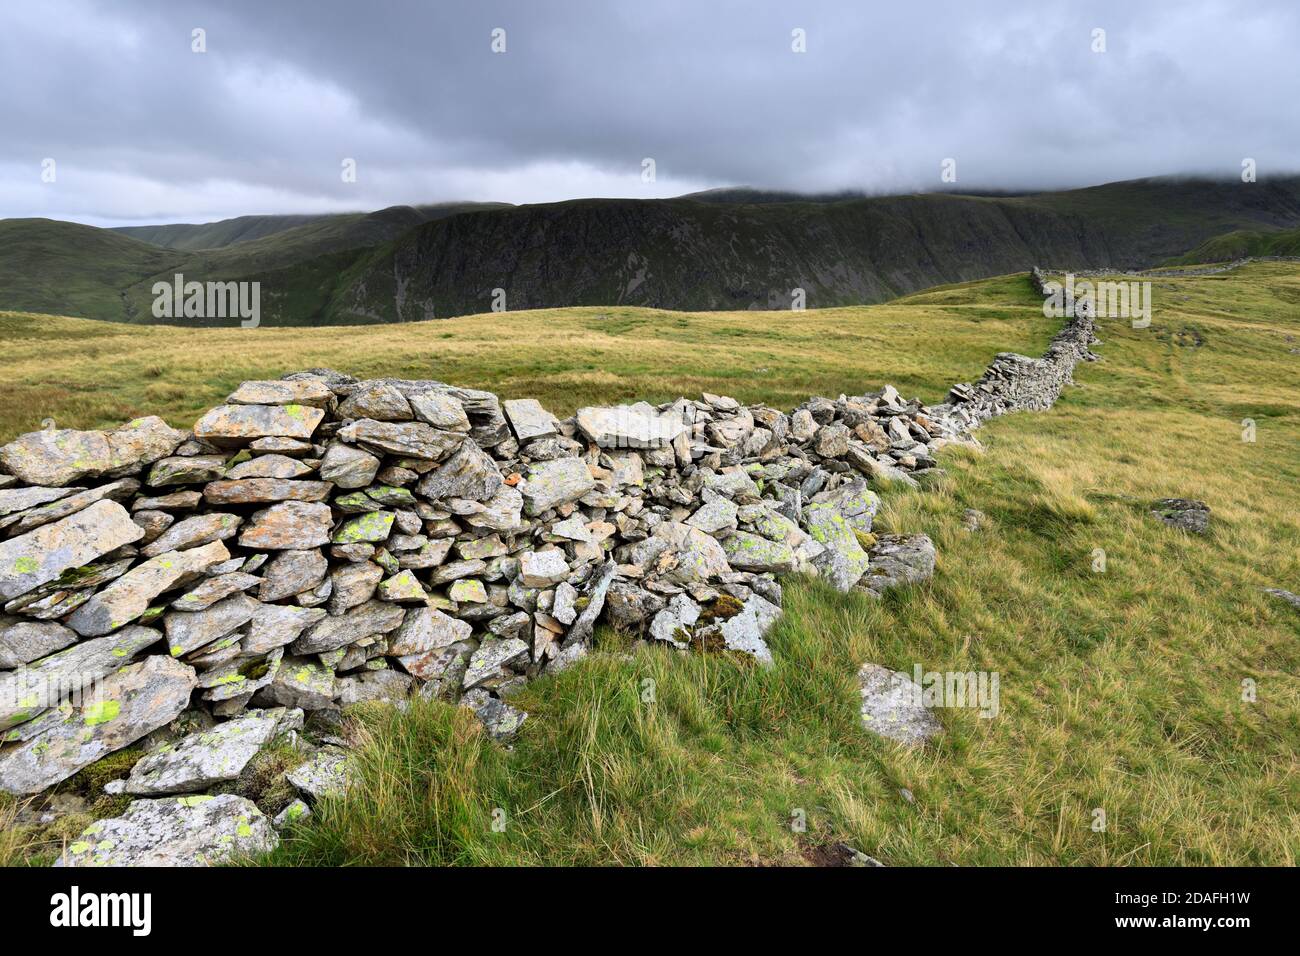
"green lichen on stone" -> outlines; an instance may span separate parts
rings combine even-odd
[[[40,566],[39,562],[31,556],[19,556],[14,562],[13,567],[13,573],[18,574],[27,574],[34,573],[39,570]]]
[[[392,512],[379,511],[360,515],[345,522],[336,533],[332,541],[337,544],[346,544],[368,542],[377,542],[386,540],[390,532],[395,517]]]
[[[91,703],[83,711],[84,721],[87,726],[94,726],[110,722],[119,716],[121,709],[120,701],[112,700]]]

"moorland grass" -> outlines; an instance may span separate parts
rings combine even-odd
[[[1260,263],[1219,277],[1157,280],[1151,328],[1102,321],[1102,362],[1086,366],[1052,412],[998,418],[979,432],[986,451],[944,451],[947,478],[923,493],[886,489],[878,529],[930,534],[940,555],[932,582],[876,600],[836,593],[815,580],[786,580],[785,616],[769,635],[775,666],[636,645],[625,635],[602,629],[597,653],[569,671],[533,682],[515,702],[531,713],[511,751],[489,743],[467,712],[436,703],[358,711],[358,781],[344,800],[326,801],[265,862],[281,864],[758,864],[806,862],[816,845],[842,841],[891,865],[1063,864],[1067,865],[1296,864],[1300,849],[1300,614],[1260,592],[1270,584],[1300,591],[1300,314],[1300,267]],[[541,397],[561,413],[584,401],[710,390],[789,406],[799,395],[912,376],[910,389],[933,401],[1000,349],[1038,350],[1051,330],[1021,296],[1023,278],[937,289],[887,306],[809,314],[793,329],[788,314],[701,317],[606,310],[636,327],[627,344],[643,351],[639,366],[611,345],[578,331],[596,310],[565,311],[571,336],[549,347],[524,316],[505,336],[454,319],[441,368],[486,373],[438,376]],[[868,659],[901,670],[996,671],[1000,677],[999,715],[987,720],[972,709],[938,710],[945,734],[926,749],[908,749],[868,735],[858,727],[854,673]],[[175,350],[157,385],[179,381],[221,391],[253,369],[319,364],[341,330],[324,330],[299,361],[274,348],[227,373]],[[397,330],[364,330],[365,364],[335,363],[361,372],[401,374],[419,348]],[[1166,527],[1147,514],[1152,498],[1201,497],[1214,509],[1210,533],[1200,538]],[[114,335],[137,330],[92,327],[87,340],[108,364],[123,356],[134,402],[154,399]],[[794,360],[763,356],[765,334],[789,340]],[[972,534],[962,526],[964,508],[983,510],[987,526]],[[840,340],[817,340],[848,327],[857,338],[847,354]],[[596,374],[612,354],[625,356],[607,379]],[[1244,418],[1255,421],[1255,442],[1241,441]],[[753,325],[754,336],[729,335],[733,322]],[[394,348],[393,368],[370,348]],[[191,413],[183,395],[168,414]]]

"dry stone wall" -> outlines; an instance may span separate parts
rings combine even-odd
[[[608,623],[685,653],[727,653],[764,667],[773,660],[765,635],[780,615],[782,574],[807,573],[869,596],[927,578],[934,569],[934,548],[924,535],[875,535],[879,483],[923,484],[947,444],[977,444],[970,432],[992,414],[1050,405],[1093,340],[1091,322],[1075,318],[1040,359],[1000,354],[978,383],[956,386],[945,405],[928,407],[889,388],[861,395],[811,399],[789,413],[712,394],[666,403],[584,408],[562,421],[537,402],[432,381],[356,379],[324,368],[243,384],[184,433],[151,416],[108,431],[45,430],[21,436],[0,450],[0,790],[38,794],[115,751],[137,744],[147,752],[109,791],[139,797],[112,825],[114,841],[78,840],[62,863],[211,862],[212,848],[257,849],[275,844],[274,827],[310,812],[307,802],[260,808],[242,797],[208,792],[237,778],[262,747],[288,733],[311,759],[288,777],[306,802],[346,786],[346,756],[313,720],[359,702],[423,696],[466,705],[498,739],[508,739],[527,717],[510,700],[529,679],[570,666],[589,652],[597,624]],[[162,847],[149,833],[173,834]]]

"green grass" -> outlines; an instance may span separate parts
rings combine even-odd
[[[1235,230],[1209,240],[1182,256],[1169,260],[1168,265],[1190,265],[1230,261],[1247,257],[1300,257],[1300,229],[1281,229],[1272,231],[1254,230]]]
[[[840,839],[890,865],[1295,865],[1300,858],[1300,614],[1259,592],[1265,585],[1300,590],[1300,381],[1299,266],[1260,263],[1222,276],[1155,280],[1152,327],[1102,320],[1101,363],[1087,365],[1052,412],[1006,416],[980,430],[985,452],[943,452],[948,478],[927,492],[887,491],[877,528],[931,534],[940,555],[932,582],[876,602],[804,580],[786,581],[785,616],[769,636],[776,663],[770,671],[718,656],[682,656],[603,629],[597,653],[570,671],[532,683],[516,702],[531,714],[510,752],[488,742],[468,713],[438,704],[360,709],[359,785],[294,832],[267,862],[302,864],[758,864],[806,862],[812,847]],[[509,396],[536,394],[560,414],[582,401],[712,391],[789,406],[806,393],[860,390],[903,378],[931,402],[1002,349],[1041,351],[1051,327],[1025,299],[1023,277],[935,290],[892,305],[809,314],[792,324],[788,313],[687,316],[631,310],[568,310],[408,327],[319,331],[299,351],[270,335],[215,371],[201,357],[236,345],[240,333],[190,332],[119,341],[123,328],[76,324],[83,337],[64,346],[51,381],[71,395],[84,388],[86,425],[110,408],[87,370],[111,367],[129,417],[161,404],[181,421],[248,371],[322,364],[323,355],[353,354],[350,371],[407,373],[416,365],[463,384],[496,386]],[[909,751],[860,730],[853,674],[866,659],[904,670],[988,670],[1000,673],[1000,716],[984,720],[973,710],[938,710],[945,734],[928,748]],[[1201,497],[1213,507],[1211,533],[1199,538],[1169,529],[1145,513],[1152,498]],[[34,381],[41,366],[34,345],[8,353],[7,389]],[[990,516],[985,530],[965,532],[960,517],[971,506]],[[1241,420],[1255,419],[1256,442],[1241,442]],[[1094,808],[1106,810],[1106,832],[1091,829]],[[1242,680],[1255,681],[1257,700],[1242,700]],[[1092,571],[1095,550],[1105,550],[1106,572]],[[806,833],[789,826],[797,810],[807,816]]]

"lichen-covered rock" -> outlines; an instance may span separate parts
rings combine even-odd
[[[258,550],[304,550],[322,546],[329,543],[333,517],[329,504],[292,501],[285,501],[254,513],[251,519],[244,524],[238,540],[242,547]]]
[[[307,711],[326,709],[334,705],[336,679],[333,670],[324,666],[315,657],[284,656],[281,661],[277,672],[271,683],[254,694],[253,703],[261,705],[294,707]]]
[[[865,729],[891,740],[913,746],[921,744],[942,732],[942,726],[930,710],[923,705],[922,688],[905,675],[872,663],[865,663],[858,673],[861,700],[860,716]]]
[[[483,641],[479,648],[472,656],[463,680],[463,686],[468,689],[480,684],[497,674],[502,667],[528,653],[528,644],[519,639],[496,639],[490,638]]]
[[[301,404],[272,405],[230,404],[216,407],[208,412],[195,424],[194,434],[197,439],[221,447],[246,444],[255,439],[266,437],[283,437],[306,440],[310,438],[326,413],[320,408]]]
[[[192,796],[133,801],[122,816],[96,821],[70,844],[54,865],[58,866],[131,866],[206,866],[220,864],[238,856],[271,851],[279,842],[269,821],[250,800],[231,794],[212,796]]]
[[[604,407],[587,407],[579,409],[576,415],[576,422],[579,429],[588,439],[604,449],[650,449],[667,447],[688,428],[686,424],[677,414],[662,414],[647,402],[631,405]]]
[[[28,621],[0,614],[0,670],[12,669],[50,655],[76,642],[79,636],[70,629],[55,622]]]
[[[122,546],[139,540],[144,533],[120,504],[114,501],[104,500],[62,520],[41,526],[25,534],[0,542],[0,599],[8,600],[55,580],[69,570],[79,568]]]
[[[767,632],[781,616],[781,609],[755,593],[745,601],[738,613],[710,625],[705,629],[697,629],[695,637],[709,647],[713,635],[719,638],[726,649],[751,655],[764,665],[772,665],[773,658],[765,639]]]
[[[228,559],[231,555],[222,541],[217,541],[184,551],[170,552],[151,558],[132,569],[95,594],[64,621],[82,636],[96,636],[108,633],[139,618],[148,608],[151,601],[163,593],[193,580],[210,567]]]
[[[184,737],[174,744],[165,743],[151,751],[133,766],[124,788],[127,794],[147,796],[198,792],[218,783],[237,778],[249,762],[274,736],[278,723],[276,717],[250,714],[217,725],[210,729]]]
[[[348,754],[340,748],[328,747],[322,749],[312,758],[286,774],[288,781],[304,795],[314,802],[324,797],[338,797],[345,793],[350,783],[351,773]]]
[[[736,569],[749,571],[787,573],[792,572],[798,567],[798,560],[793,548],[784,542],[772,541],[758,535],[743,531],[737,531],[724,539],[722,543],[729,564]]]
[[[496,462],[473,441],[464,441],[453,454],[421,479],[416,489],[419,495],[431,501],[453,498],[477,501],[487,501],[497,494],[504,482]]]
[[[583,459],[573,458],[562,458],[531,465],[525,480],[520,487],[526,513],[533,517],[561,505],[578,500],[596,487],[590,471]]]
[[[931,538],[922,534],[912,535],[881,535],[870,551],[868,572],[861,578],[860,586],[875,596],[890,588],[923,582],[932,577],[935,569],[936,552]]]
[[[507,741],[515,735],[528,717],[527,713],[498,698],[491,696],[481,689],[475,688],[466,692],[461,701],[461,705],[471,709],[491,737],[499,741]]]
[[[197,680],[192,668],[164,656],[153,655],[108,675],[80,705],[70,708],[65,718],[38,735],[0,753],[0,789],[13,794],[34,794],[65,779],[103,757],[129,745],[176,718],[187,705]]]
[[[332,539],[335,544],[377,543],[386,541],[392,530],[396,514],[391,511],[375,511],[362,514],[345,521],[334,534]]]
[[[59,487],[89,477],[122,474],[171,454],[184,438],[184,434],[171,428],[160,418],[149,415],[110,431],[81,431],[65,429],[52,429],[24,434],[0,449],[0,463],[5,471],[30,485]]]
[[[1205,534],[1209,526],[1210,508],[1203,502],[1189,499],[1167,498],[1156,502],[1151,513],[1167,525],[1197,534]]]
[[[17,670],[0,674],[0,729],[6,729],[34,718],[47,708],[94,691],[98,681],[130,662],[138,652],[162,639],[161,632],[134,625],[112,635],[71,645]]]

